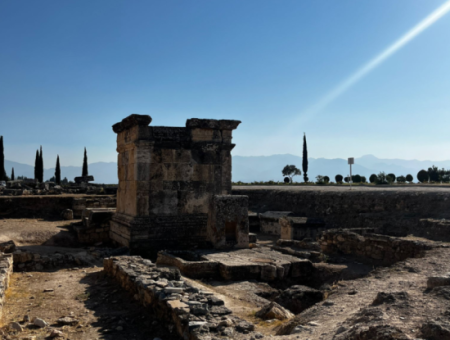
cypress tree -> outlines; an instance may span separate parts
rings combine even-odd
[[[44,183],[44,164],[43,159],[42,146],[40,147],[39,162],[39,168],[40,166],[39,173],[39,181],[42,183]]]
[[[83,177],[88,176],[88,161],[86,148],[85,147],[84,154],[83,164],[82,171],[82,175]]]
[[[34,175],[35,181],[39,181],[39,152],[37,149],[36,153],[35,164],[34,171]]]
[[[0,180],[6,181],[7,179],[4,162],[5,161],[4,156],[4,155],[3,136],[0,136]]]
[[[57,158],[55,170],[55,181],[57,185],[60,185],[61,183],[61,176],[60,163],[59,156],[58,154]]]
[[[15,180],[14,167],[12,168],[11,177],[11,181],[14,181]]]
[[[308,178],[307,174],[308,168],[308,156],[307,147],[306,136],[304,133],[303,144],[303,153],[302,166],[304,181],[305,183],[308,182]]]

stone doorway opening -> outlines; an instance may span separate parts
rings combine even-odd
[[[233,242],[237,242],[237,236],[236,238],[237,232],[237,222],[235,221],[229,221],[225,222],[225,234],[226,240],[228,243]]]

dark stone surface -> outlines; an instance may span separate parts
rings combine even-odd
[[[323,293],[320,291],[306,286],[296,285],[282,292],[274,301],[291,311],[292,313],[297,314],[319,302],[323,300]]]
[[[145,115],[131,114],[131,115],[125,118],[120,122],[113,125],[112,128],[115,133],[119,133],[123,131],[131,128],[136,125],[147,126],[151,123],[152,119],[149,115]]]

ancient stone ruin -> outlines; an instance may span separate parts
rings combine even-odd
[[[110,237],[119,244],[130,248],[132,252],[142,254],[161,249],[182,249],[212,245],[217,248],[248,247],[248,200],[246,196],[231,196],[231,151],[235,146],[232,142],[232,131],[238,127],[240,121],[231,120],[187,119],[185,127],[170,127],[148,126],[152,120],[150,116],[133,114],[113,126],[117,139],[119,190],[117,194],[117,211],[112,219]]]
[[[229,120],[188,119],[185,127],[152,127],[150,116],[132,115],[112,126],[117,135],[119,189],[93,191],[88,179],[65,190],[16,182],[0,200],[0,338],[26,340],[50,338],[80,340],[84,339],[251,340],[266,338],[323,340],[377,340],[450,339],[450,243],[450,193],[444,190],[400,189],[396,190],[370,189],[348,191],[341,187],[328,187],[325,192],[303,186],[285,187],[231,186],[231,168],[232,132],[241,122]]]

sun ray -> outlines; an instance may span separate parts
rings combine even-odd
[[[319,100],[316,104],[311,107],[301,116],[301,120],[304,121],[308,120],[324,109],[364,77],[381,64],[433,24],[450,12],[450,0],[449,0],[435,10],[415,26],[393,43],[350,76]]]

